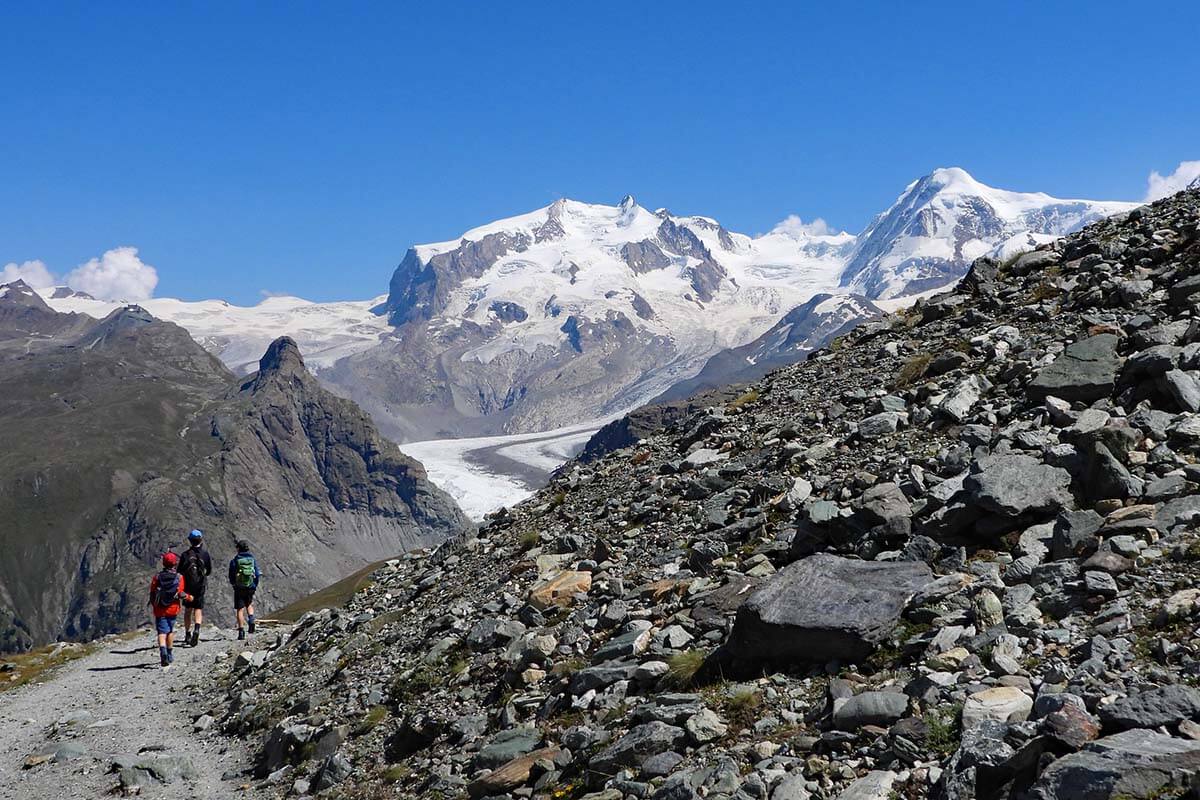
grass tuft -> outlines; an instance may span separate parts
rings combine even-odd
[[[904,388],[912,385],[921,379],[925,374],[933,359],[931,354],[923,353],[914,356],[905,362],[897,372],[894,384],[895,388]]]
[[[671,656],[668,660],[668,670],[665,676],[666,682],[675,687],[681,689],[691,686],[706,660],[706,654],[699,650],[687,650]]]
[[[759,400],[760,396],[758,390],[751,389],[733,400],[728,404],[727,409],[732,410],[740,409]]]

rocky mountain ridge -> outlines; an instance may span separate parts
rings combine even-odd
[[[282,605],[370,563],[460,532],[470,526],[451,499],[427,482],[423,468],[380,437],[364,412],[321,387],[307,371],[295,342],[285,337],[271,344],[254,376],[240,381],[178,326],[157,319],[138,306],[120,307],[100,321],[82,314],[58,314],[22,283],[0,286],[0,415],[5,433],[0,462],[0,545],[8,555],[0,565],[0,650],[20,650],[61,637],[80,641],[142,623],[147,585],[162,551],[180,548],[189,530],[202,528],[217,564],[209,600],[214,620],[227,619],[231,605],[221,567],[238,537],[251,540],[267,574],[261,591],[264,607]]]
[[[390,562],[346,606],[306,615],[291,634],[223,671],[224,698],[208,709],[224,728],[260,742],[259,785],[283,795],[693,800],[844,798],[1155,798],[1192,796],[1200,776],[1200,469],[1200,191],[1187,191],[1006,260],[979,259],[957,288],[859,328],[803,362],[771,373],[731,400],[670,416],[669,427],[592,461],[571,463],[541,492],[461,540]]]

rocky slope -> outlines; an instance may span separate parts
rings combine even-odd
[[[1110,220],[1002,264],[980,259],[957,289],[860,328],[828,350],[767,376],[737,402],[713,407],[594,462],[569,464],[546,490],[464,539],[389,563],[346,607],[306,615],[291,636],[219,677],[228,691],[210,710],[224,727],[260,741],[259,777],[277,792],[351,797],[740,798],[1155,798],[1184,796],[1200,771],[1200,589],[1200,469],[1200,192],[1191,191]]]
[[[191,528],[204,529],[217,562],[232,556],[234,538],[249,538],[264,564],[263,608],[285,603],[367,564],[462,531],[468,525],[452,501],[427,482],[422,468],[380,437],[362,410],[322,389],[306,370],[294,341],[283,337],[270,346],[255,376],[240,381],[176,325],[159,321],[137,306],[122,307],[99,321],[82,314],[58,314],[20,283],[0,287],[0,422],[5,434],[0,454],[0,546],[8,556],[0,562],[0,650],[18,650],[59,637],[83,640],[142,622],[147,582],[162,551],[178,548]],[[216,620],[229,615],[228,589],[221,574],[214,576],[210,602]]]

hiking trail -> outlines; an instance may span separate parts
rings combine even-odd
[[[157,647],[151,630],[101,641],[97,650],[47,673],[40,681],[0,693],[0,800],[59,800],[64,797],[90,798],[125,792],[143,797],[185,796],[199,800],[260,796],[249,773],[254,758],[245,741],[223,735],[212,718],[195,719],[213,704],[205,685],[203,679],[218,657],[234,658],[243,651],[261,650],[274,641],[279,629],[261,630],[245,643],[236,641],[234,633],[205,626],[205,638],[197,648],[175,647],[175,664],[165,672],[159,667]]]

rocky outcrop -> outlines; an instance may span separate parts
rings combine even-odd
[[[240,382],[177,326],[159,321],[137,306],[122,307],[100,321],[27,303],[22,305],[42,320],[33,339],[28,328],[0,328],[0,372],[5,384],[0,413],[6,433],[0,471],[0,546],[15,556],[0,563],[0,605],[5,649],[18,649],[57,638],[88,639],[142,622],[147,583],[163,551],[180,548],[189,529],[203,529],[219,569],[210,584],[209,605],[214,622],[228,616],[231,603],[220,569],[238,537],[250,540],[264,566],[263,611],[276,608],[374,561],[460,533],[470,526],[452,501],[428,482],[422,468],[379,436],[369,418],[353,404],[322,389],[306,369],[295,342],[284,337],[270,346],[256,374]]]

